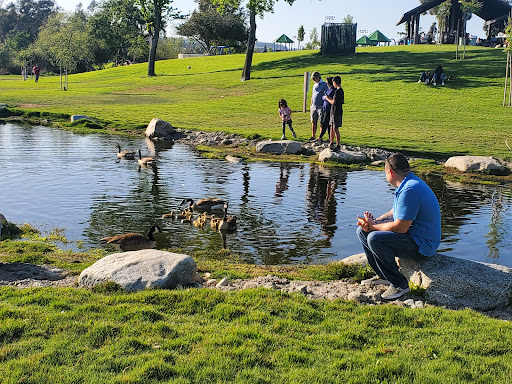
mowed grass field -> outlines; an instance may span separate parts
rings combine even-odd
[[[303,84],[304,72],[318,70],[323,76],[341,74],[346,99],[341,141],[346,144],[374,147],[440,157],[456,154],[491,155],[509,159],[511,155],[504,142],[511,133],[510,124],[512,109],[502,106],[506,58],[501,49],[467,47],[466,60],[455,60],[455,46],[411,46],[357,48],[357,55],[350,57],[323,57],[315,51],[280,52],[255,54],[251,81],[240,82],[244,54],[171,60],[156,62],[157,77],[146,77],[147,64],[140,64],[69,76],[69,91],[60,91],[60,76],[42,76],[38,85],[30,80],[24,82],[20,76],[0,76],[0,101],[27,110],[83,114],[102,120],[117,130],[142,130],[152,118],[159,117],[180,128],[232,132],[243,135],[257,134],[277,140],[281,134],[277,103],[283,97],[295,112],[292,117],[300,139],[305,140],[311,136],[309,113],[302,113]],[[421,71],[434,69],[439,64],[443,65],[446,74],[455,78],[444,86],[426,86],[417,82]]]

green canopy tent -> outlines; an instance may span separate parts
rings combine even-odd
[[[378,30],[375,30],[370,36],[369,34],[369,39],[376,43],[376,44],[380,42],[388,43],[389,44],[391,40],[390,40]]]
[[[365,46],[372,46],[376,45],[376,42],[370,39],[368,36],[365,35],[356,41],[357,46],[358,45]]]
[[[277,43],[290,44],[289,50],[291,50],[291,45],[292,43],[293,45],[294,41],[290,39],[287,35],[283,34],[280,37],[275,40],[274,41],[274,52],[275,50],[275,43]]]

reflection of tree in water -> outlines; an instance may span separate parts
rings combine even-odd
[[[500,255],[500,249],[498,245],[503,242],[507,234],[506,227],[503,221],[503,214],[506,209],[503,203],[503,188],[497,188],[492,195],[490,204],[492,212],[491,217],[491,221],[489,225],[490,230],[486,237],[489,239],[485,242],[488,245],[489,251],[488,257],[498,259]]]
[[[330,240],[334,235],[337,228],[335,224],[336,220],[337,201],[334,194],[340,184],[342,192],[346,190],[346,185],[347,173],[340,170],[327,168],[322,166],[312,165],[310,168],[310,178],[307,187],[306,197],[307,201],[307,213],[309,221],[318,222],[321,226],[323,233],[326,237],[324,246],[330,246]]]

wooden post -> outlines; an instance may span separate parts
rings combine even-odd
[[[509,94],[508,105],[509,107],[512,106],[512,64],[512,58],[510,54],[510,52],[507,52],[508,59],[508,63],[509,81]]]
[[[507,82],[509,74],[510,58],[510,52],[507,52],[507,59],[506,70],[506,74],[504,88],[503,106],[505,106],[506,102],[507,86]]]
[[[304,93],[303,102],[303,112],[304,114],[307,110],[307,106],[308,98],[307,96],[309,87],[309,77],[310,75],[308,71],[307,70],[304,74],[303,95]]]

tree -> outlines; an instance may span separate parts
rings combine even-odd
[[[156,52],[161,31],[165,31],[165,23],[167,19],[179,19],[183,17],[179,11],[171,6],[174,0],[136,0],[136,3],[140,6],[148,35],[150,43],[150,48],[148,62],[148,76],[156,76],[155,71]]]
[[[147,61],[149,46],[147,39],[145,37],[145,23],[140,8],[134,4],[133,0],[107,0],[99,4],[92,4],[88,7],[93,13],[88,20],[88,24],[93,40],[96,62],[101,64],[110,61],[117,63],[124,62],[130,58],[133,61]]]
[[[342,21],[342,23],[353,24],[353,16],[352,16],[349,14],[347,14]]]
[[[238,47],[244,44],[248,37],[248,31],[245,24],[245,16],[238,8],[224,7],[223,12],[219,12],[216,5],[212,4],[210,0],[196,0],[199,5],[199,10],[195,10],[187,21],[180,25],[177,30],[180,35],[194,38],[203,48],[205,52],[209,52],[212,46],[226,45]]]
[[[91,63],[94,59],[92,43],[92,39],[87,28],[87,23],[83,14],[79,13],[70,14],[60,13],[50,17],[47,22],[41,29],[37,40],[35,43],[35,49],[39,50],[40,54],[45,56],[54,66],[64,68],[72,72],[75,71],[78,65],[91,68]]]
[[[249,34],[247,42],[247,48],[244,66],[241,79],[243,81],[250,80],[252,61],[256,40],[256,16],[263,17],[264,13],[273,11],[274,5],[277,0],[247,0],[246,7],[249,12]],[[242,0],[213,0],[214,4],[219,5],[219,11],[223,12],[223,7],[227,5],[239,8]],[[295,0],[282,0],[291,5],[293,4]]]
[[[297,35],[297,40],[299,43],[299,47],[300,49],[300,44],[303,40],[304,42],[305,32],[303,25],[301,25],[298,30]]]
[[[321,45],[320,41],[318,39],[318,33],[316,28],[317,27],[313,28],[309,36],[310,41],[306,45],[306,49],[314,50],[315,49],[319,49]]]

